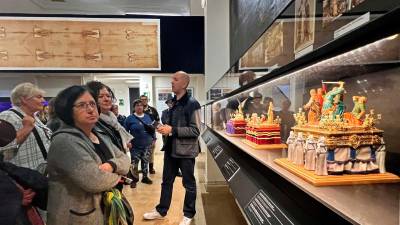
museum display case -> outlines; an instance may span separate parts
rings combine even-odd
[[[396,24],[400,17],[399,1],[327,1],[295,0],[288,7],[244,55],[209,92],[217,93],[218,89],[233,89],[230,93],[213,98],[206,108],[211,108],[211,118],[202,137],[250,224],[400,224],[400,137],[398,132],[400,123],[398,99],[400,82],[400,29]]]

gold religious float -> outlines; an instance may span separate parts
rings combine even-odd
[[[275,162],[310,183],[316,186],[345,185],[379,183],[389,183],[400,182],[400,177],[385,171],[385,143],[383,137],[384,131],[375,127],[376,122],[381,119],[381,114],[375,114],[373,109],[367,113],[365,104],[367,99],[363,96],[353,96],[354,106],[352,112],[344,112],[345,107],[343,102],[344,88],[344,82],[322,82],[323,86],[329,84],[335,84],[331,91],[327,92],[322,89],[310,90],[310,101],[294,115],[296,123],[287,139],[288,149],[288,158],[276,159]],[[307,116],[303,109],[309,110]]]
[[[258,116],[255,112],[251,116],[251,118],[247,118],[246,137],[243,141],[246,144],[257,150],[271,150],[275,149],[280,150],[287,147],[287,145],[281,143],[280,132],[280,124],[281,120],[278,115],[274,120],[273,105],[271,101],[268,108],[267,118],[265,115]]]
[[[238,109],[235,113],[233,113],[230,115],[231,119],[227,121],[226,125],[226,129],[225,133],[229,136],[238,137],[244,137],[246,134],[245,128],[247,123],[244,117],[244,116],[241,104],[239,104]]]

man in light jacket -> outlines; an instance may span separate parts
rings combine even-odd
[[[195,208],[196,196],[196,181],[194,176],[195,158],[199,154],[200,150],[198,139],[200,132],[200,105],[194,98],[189,96],[187,92],[187,88],[190,81],[189,75],[182,71],[178,71],[172,77],[172,90],[175,94],[173,101],[173,106],[170,111],[169,115],[164,125],[158,127],[157,131],[167,137],[163,147],[164,153],[164,162],[162,188],[160,202],[153,211],[144,214],[144,219],[148,220],[161,219],[165,217],[169,209],[171,201],[174,181],[179,169],[181,170],[183,178],[183,184],[186,190],[183,210],[184,216],[180,225],[189,225],[196,212]]]

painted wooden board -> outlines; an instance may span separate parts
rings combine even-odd
[[[306,170],[304,167],[296,165],[285,158],[274,159],[275,163],[286,169],[295,175],[303,179],[309,183],[315,186],[329,186],[352,185],[368,184],[383,183],[395,183],[400,182],[400,177],[396,175],[391,173],[377,174],[366,174],[352,175],[348,174],[342,175],[335,175],[321,176],[315,175],[313,171]]]
[[[44,69],[48,68],[73,69],[109,69],[160,70],[160,19],[133,19],[79,18],[13,17],[0,17],[0,69],[19,68],[37,68]]]
[[[225,132],[226,135],[232,137],[244,137],[247,135],[245,134],[233,134]]]
[[[244,139],[241,141],[254,149],[259,150],[282,150],[283,148],[287,148],[287,145],[285,144],[273,144],[259,145],[245,139]]]

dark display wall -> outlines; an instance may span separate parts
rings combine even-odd
[[[292,0],[231,0],[230,3],[230,65],[233,66],[247,50],[262,34],[285,9]]]
[[[298,188],[238,148],[210,129],[206,129],[202,134],[202,138],[216,163],[227,182],[234,196],[251,225],[277,225],[286,224],[290,225],[299,224],[315,225],[323,224],[327,225],[334,224],[351,224]]]
[[[161,72],[168,73],[172,73],[179,70],[183,70],[189,73],[197,73],[204,74],[204,56],[205,52],[204,41],[204,17],[197,16],[193,17],[186,17],[177,16],[173,17],[160,17],[161,23]]]

